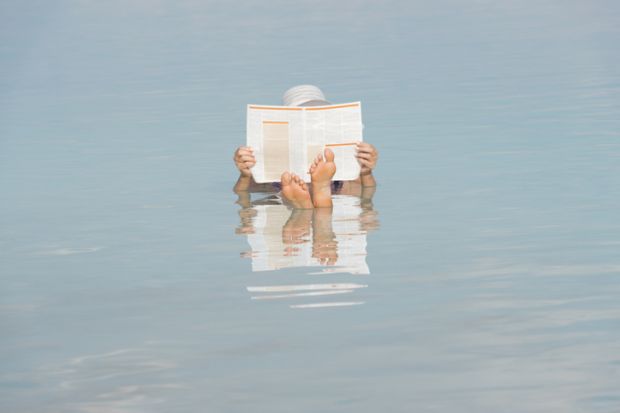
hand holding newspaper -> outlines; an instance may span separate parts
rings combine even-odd
[[[303,178],[306,182],[310,182],[308,168],[316,156],[323,153],[324,148],[329,148],[334,152],[337,171],[332,180],[353,180],[359,177],[360,167],[356,157],[356,143],[362,141],[361,102],[353,102],[344,104],[300,107],[280,106],[248,105],[247,112],[247,145],[253,148],[256,163],[252,170],[254,180],[258,183],[279,181],[283,171],[289,171]]]

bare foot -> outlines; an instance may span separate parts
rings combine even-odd
[[[296,175],[288,172],[284,172],[281,177],[282,193],[283,197],[295,208],[300,209],[309,209],[313,208],[313,205],[308,188],[303,180]]]
[[[334,162],[334,154],[330,149],[326,148],[324,151],[324,156],[320,154],[318,155],[310,166],[309,171],[311,176],[312,188],[312,194],[313,202],[315,207],[332,207],[331,192],[331,180],[336,171],[336,166]]]

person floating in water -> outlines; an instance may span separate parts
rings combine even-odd
[[[357,158],[361,168],[359,177],[352,181],[331,181],[336,171],[333,152],[327,148],[324,153],[317,156],[309,167],[309,171],[311,178],[311,186],[306,185],[302,178],[287,171],[283,171],[280,183],[266,184],[258,184],[253,180],[251,168],[255,165],[256,161],[251,147],[243,146],[236,149],[233,159],[240,174],[233,190],[238,194],[245,192],[272,192],[280,190],[283,198],[295,208],[300,209],[306,209],[332,206],[331,194],[335,193],[353,195],[360,195],[364,188],[375,187],[376,182],[372,172],[376,165],[378,158],[378,152],[374,146],[360,141],[357,145]],[[300,85],[287,90],[283,97],[284,105],[299,107],[329,105],[323,93],[318,87],[310,85]]]

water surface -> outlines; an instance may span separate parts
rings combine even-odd
[[[620,7],[612,1],[433,2],[313,2],[67,1],[4,1],[0,7],[0,255],[0,410],[8,412],[316,412],[447,412],[617,412],[620,408],[620,63]],[[284,89],[299,83],[317,83],[334,102],[363,101],[365,139],[379,147],[378,185],[369,219],[360,199],[344,197],[338,201],[353,208],[346,221],[358,242],[346,247],[344,224],[331,217],[333,238],[313,253],[313,229],[296,236],[298,251],[288,257],[308,259],[257,271],[258,259],[269,250],[252,244],[244,228],[265,229],[277,241],[290,215],[284,206],[243,208],[231,190],[236,177],[231,159],[234,148],[244,142],[246,103],[277,104]],[[255,287],[326,285],[341,287],[265,292]],[[314,291],[339,291],[335,294],[259,299],[267,294],[287,295]],[[276,217],[277,224],[266,225],[260,213]],[[306,306],[341,302],[353,305]]]

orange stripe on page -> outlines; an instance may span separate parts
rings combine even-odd
[[[347,143],[329,144],[324,145],[327,147],[349,146],[352,146],[357,145],[357,142],[349,142],[351,143]]]
[[[261,123],[266,124],[289,124],[289,122],[285,121],[264,121]]]
[[[358,107],[360,103],[352,103],[354,104],[349,104],[337,105],[322,107],[305,107],[304,109],[309,111],[326,110],[343,108],[352,107]]]
[[[254,106],[253,105],[249,106],[250,109],[263,110],[287,110],[298,111],[303,110],[303,108],[295,107],[279,107],[259,106]]]

